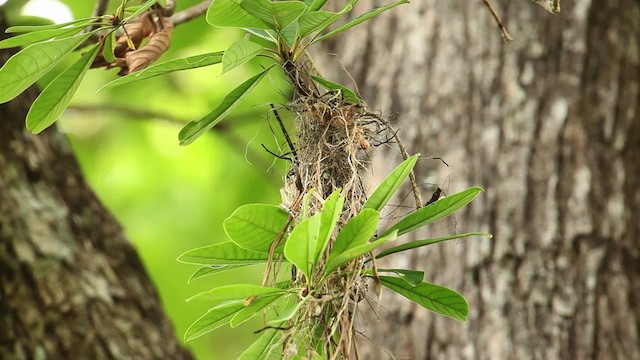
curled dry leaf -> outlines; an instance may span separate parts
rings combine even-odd
[[[145,68],[160,57],[169,47],[173,25],[167,18],[159,18],[162,28],[163,29],[151,35],[148,42],[141,48],[137,50],[128,52],[125,56],[129,73],[137,71]]]

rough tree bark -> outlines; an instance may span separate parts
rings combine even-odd
[[[364,334],[403,359],[640,359],[640,221],[640,22],[640,3],[636,0],[591,1],[587,0],[562,0],[562,14],[553,17],[530,1],[493,0],[515,42],[509,45],[503,42],[495,24],[480,1],[446,1],[426,0],[404,5],[314,51],[322,70],[337,69],[335,59],[324,54],[337,52],[369,105],[400,116],[396,123],[411,152],[444,157],[455,171],[430,161],[418,162],[417,176],[424,180],[456,173],[451,192],[476,184],[487,189],[458,219],[464,230],[493,232],[494,240],[474,239],[432,247],[413,256],[396,255],[390,263],[426,270],[425,280],[457,289],[467,297],[471,308],[469,320],[463,324],[429,313],[386,292],[381,303],[388,308],[380,311],[381,321],[369,320]],[[387,358],[377,345],[360,340],[361,359]],[[384,174],[398,159],[396,152],[386,152],[374,170]],[[349,82],[345,73],[326,73],[327,78]],[[360,1],[361,11],[380,4],[376,1]]]
[[[135,251],[112,216],[104,209],[84,180],[79,168],[64,138],[53,128],[35,136],[25,129],[24,120],[30,105],[37,95],[37,89],[31,88],[16,99],[0,106],[0,359],[190,359],[191,355],[180,346],[163,311],[156,291]],[[0,65],[12,54],[3,49],[0,53]],[[0,11],[0,32],[3,38],[6,24]]]

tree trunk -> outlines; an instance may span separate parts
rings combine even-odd
[[[162,309],[157,293],[135,251],[112,216],[102,206],[84,180],[63,136],[53,128],[35,136],[25,129],[24,121],[29,107],[37,95],[37,89],[31,88],[14,100],[0,107],[0,359],[190,359],[191,355],[180,346]],[[0,64],[4,64],[12,53],[4,49],[0,53]],[[3,37],[7,25],[0,10],[0,33]]]
[[[360,340],[360,359],[386,359],[379,347],[386,347],[400,359],[640,359],[640,139],[640,2],[633,0],[590,1],[586,0],[563,0],[561,14],[555,17],[530,1],[493,0],[515,42],[504,44],[494,21],[480,1],[445,1],[425,0],[403,5],[315,51],[321,69],[337,69],[335,60],[322,54],[337,52],[370,106],[398,116],[397,125],[409,151],[443,157],[452,167],[426,160],[418,163],[416,176],[423,181],[454,174],[449,193],[478,184],[487,190],[456,218],[463,231],[488,231],[496,236],[491,240],[480,238],[433,246],[412,255],[397,254],[382,266],[405,265],[426,271],[425,281],[447,286],[465,294],[471,307],[466,324],[440,317],[385,291],[377,323],[369,313],[365,335],[379,345]],[[398,160],[397,152],[385,151],[373,170],[385,175]],[[336,72],[323,75],[347,84],[350,78]],[[359,10],[371,9],[378,1],[360,1]]]

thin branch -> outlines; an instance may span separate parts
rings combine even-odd
[[[409,175],[412,191],[414,195],[414,199],[416,204],[416,209],[420,209],[423,203],[419,189],[417,183],[414,170],[412,169]],[[397,130],[395,130],[388,120],[385,120],[387,126],[390,131],[394,133],[394,138],[395,138],[404,160],[408,160],[409,156],[403,143],[399,135]]]
[[[175,6],[176,6],[175,0],[166,0],[166,5],[163,9],[163,16],[168,17],[173,15],[175,10]]]
[[[484,4],[489,10],[497,24],[501,32],[501,34],[503,38],[506,42],[510,42],[514,40],[513,39],[508,33],[500,17],[494,8],[490,0],[482,0]]]
[[[109,0],[96,0],[96,3],[94,8],[93,15],[94,17],[98,17],[104,15],[106,11],[108,6]]]
[[[212,3],[212,0],[205,0],[198,4],[177,13],[170,17],[170,21],[175,25],[181,24],[191,20],[204,14]]]

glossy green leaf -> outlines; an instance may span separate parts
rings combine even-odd
[[[268,41],[272,43],[277,43],[277,36],[275,31],[273,30],[257,29],[246,28],[248,29],[244,29],[251,34]]]
[[[311,11],[301,15],[298,21],[299,23],[299,36],[303,38],[318,31],[322,31],[342,17],[346,13],[352,10],[352,4],[348,4],[338,13],[323,11]]]
[[[105,89],[137,81],[144,80],[158,76],[178,71],[193,69],[221,63],[223,55],[223,52],[212,52],[214,53],[209,53],[171,60],[156,64],[149,67],[124,76],[110,82],[101,87],[98,91],[99,92]]]
[[[25,90],[39,79],[61,61],[63,57],[69,53],[92,35],[88,33],[66,38],[33,44],[20,51],[9,59],[0,70],[0,103],[4,103],[10,101]]]
[[[37,134],[53,124],[64,111],[68,105],[81,83],[85,75],[98,52],[100,45],[96,44],[88,51],[75,63],[61,73],[52,81],[47,86],[39,95],[33,103],[26,117],[26,127],[33,133]]]
[[[224,221],[224,229],[231,240],[239,246],[248,250],[268,252],[271,245],[279,234],[283,232],[288,220],[288,213],[277,206],[265,204],[248,204],[238,208],[231,216]],[[281,243],[284,243],[284,239],[282,239]]]
[[[269,25],[271,28],[279,30],[284,28],[295,20],[306,10],[306,6],[301,1],[276,1],[276,2],[269,0],[242,0],[240,3],[241,8],[254,17]]]
[[[280,35],[289,46],[292,46],[298,36],[298,24],[297,22],[293,22],[280,31]]]
[[[319,233],[314,254],[314,264],[321,257],[329,242],[342,212],[345,199],[343,196],[340,196],[340,190],[336,190],[326,199],[323,208],[321,215],[321,220]]]
[[[285,294],[275,294],[273,295],[269,295],[261,296],[255,299],[247,306],[234,315],[230,322],[231,328],[236,327],[249,320],[255,316],[261,313],[262,310],[283,296]]]
[[[50,39],[62,37],[65,35],[69,35],[77,33],[83,30],[84,27],[76,27],[72,28],[53,29],[34,32],[30,32],[11,37],[4,40],[0,41],[0,49],[24,46]]]
[[[459,193],[448,196],[411,213],[386,230],[384,234],[390,233],[392,231],[398,230],[400,235],[409,232],[433,222],[451,214],[470,203],[483,189],[479,187],[472,187]]]
[[[307,4],[309,12],[313,11],[317,11],[319,10],[326,4],[327,0],[309,0],[304,2]],[[354,3],[358,1],[356,0],[350,0],[350,3]]]
[[[179,136],[180,145],[187,145],[191,143],[203,134],[211,129],[235,108],[241,100],[245,98],[248,94],[266,75],[270,68],[269,68],[247,80],[226,95],[219,106],[199,121],[191,121],[180,131]]]
[[[324,274],[325,276],[329,274],[339,267],[354,259],[367,253],[387,242],[395,240],[397,237],[397,232],[393,232],[374,241],[346,249],[344,252],[334,255],[332,252],[325,266]]]
[[[343,32],[366,21],[371,19],[386,11],[391,9],[397,6],[402,4],[409,3],[409,0],[400,0],[393,3],[380,7],[374,9],[362,15],[361,15],[345,24],[326,34],[318,37],[313,40],[311,44],[319,42]]]
[[[258,340],[257,340],[244,351],[237,360],[271,360],[282,359],[281,349],[281,345],[278,341],[281,331],[274,329],[266,329],[263,333]]]
[[[213,1],[206,14],[206,20],[210,25],[218,27],[243,28],[266,29],[270,29],[269,25],[248,13],[242,8],[240,4],[243,0],[218,0]]]
[[[306,275],[309,280],[315,264],[315,251],[320,229],[320,213],[301,221],[292,231],[285,245],[284,250],[285,258],[292,263]]]
[[[433,312],[461,321],[465,321],[468,314],[468,305],[464,297],[460,294],[448,288],[424,282],[416,286],[411,285],[402,279],[394,277],[380,276],[381,283],[386,287]]]
[[[476,232],[469,232],[471,233],[457,234],[451,236],[443,237],[421,240],[412,241],[389,249],[383,251],[376,256],[377,259],[399,252],[408,250],[437,243],[454,239],[457,239],[472,236],[482,236],[492,238],[491,234]]]
[[[229,47],[224,53],[222,60],[222,65],[223,69],[222,73],[226,73],[234,68],[243,64],[258,56],[263,49],[262,46],[244,38],[240,38],[231,44]]]
[[[311,76],[317,82],[326,88],[330,90],[340,91],[344,99],[350,103],[355,104],[359,104],[363,102],[353,91],[342,85],[317,76]]]
[[[380,213],[372,209],[363,209],[359,214],[351,218],[343,227],[340,231],[335,241],[331,250],[330,257],[344,252],[349,248],[365,244],[371,239],[375,232],[380,218]]]
[[[414,167],[420,155],[419,153],[408,158],[399,165],[389,174],[369,197],[363,206],[364,209],[368,208],[380,211],[386,205],[389,200],[398,189]]]
[[[388,269],[381,268],[377,269],[377,273],[394,273],[400,276],[401,279],[405,281],[410,285],[416,286],[423,282],[424,276],[424,272],[422,271],[403,269]],[[372,275],[372,272],[369,272],[369,275]]]
[[[110,63],[115,62],[116,57],[115,56],[116,35],[115,31],[111,31],[113,32],[108,33],[105,39],[104,43],[103,56],[106,62]]]
[[[233,315],[244,307],[243,300],[236,301],[222,304],[211,309],[205,314],[196,320],[187,330],[184,338],[185,342],[195,339],[229,323]]]
[[[266,287],[250,284],[234,284],[222,286],[201,292],[185,300],[188,302],[198,299],[199,300],[212,300],[221,301],[228,300],[245,299],[250,297],[271,294],[282,294],[287,292],[285,290],[278,288]]]
[[[264,252],[258,252],[244,249],[240,247],[232,241],[227,241],[221,243],[205,246],[187,251],[178,257],[178,261],[183,263],[201,265],[249,265],[268,261],[268,253]]]
[[[96,18],[82,18],[74,21],[58,24],[42,25],[32,26],[34,25],[18,26],[13,26],[8,28],[5,32],[8,33],[35,32],[38,32],[46,30],[66,28],[77,28],[82,29],[93,22],[97,22],[99,20]]]
[[[216,265],[202,266],[195,271],[189,278],[188,283],[190,283],[196,280],[213,275],[219,273],[236,269],[252,265],[253,264],[238,264],[236,265]]]
[[[141,5],[136,7],[136,10],[130,15],[125,19],[125,22],[129,22],[138,18],[138,16],[151,8],[157,1],[158,0],[148,0],[148,1]]]

